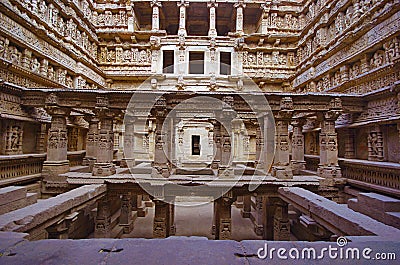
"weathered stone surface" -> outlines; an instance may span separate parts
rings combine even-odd
[[[377,235],[381,237],[393,238],[400,238],[400,230],[391,227],[377,221],[367,216],[349,209],[346,205],[338,204],[323,197],[298,187],[288,187],[286,188],[281,188],[278,190],[282,199],[289,203],[291,203],[298,209],[311,217],[328,229],[332,229],[334,233],[341,233],[345,235]]]
[[[37,203],[21,209],[5,214],[0,217],[0,231],[11,231],[26,232],[63,213],[71,209],[89,201],[94,198],[103,195],[106,189],[105,185],[86,185],[49,199],[42,200]]]
[[[26,196],[27,190],[25,187],[11,186],[9,187],[1,188],[0,191],[0,206],[15,201],[22,199],[24,199]]]
[[[386,196],[374,193],[359,193],[357,199],[355,198],[349,200],[348,203],[349,208],[361,213],[369,216],[384,223],[395,227],[400,229],[400,200]]]

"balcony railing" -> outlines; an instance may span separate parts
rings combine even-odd
[[[40,154],[32,154],[10,155],[8,156],[4,155],[0,156],[0,186],[4,186],[23,181],[27,181],[36,179],[41,177],[43,163],[46,159],[46,153]],[[83,150],[81,151],[68,152],[67,158],[68,158],[70,167],[82,165],[83,158],[84,158],[87,151]]]
[[[351,159],[339,158],[339,165],[341,169],[342,175],[345,178],[370,184],[385,187],[391,189],[395,189],[400,190],[400,163],[384,162],[378,162],[365,160]],[[319,156],[311,155],[305,155],[306,169],[312,171],[317,172],[319,161]]]

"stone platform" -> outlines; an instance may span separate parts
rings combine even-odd
[[[286,260],[279,259],[275,250],[271,261],[270,255],[265,259],[259,259],[257,253],[260,248],[264,248],[266,243],[269,251],[273,248],[284,248],[288,251],[292,248],[297,248],[300,252],[306,248],[315,248],[317,255],[321,253],[321,248],[338,248],[336,242],[293,242],[287,241],[275,242],[256,240],[238,242],[225,240],[213,241],[198,237],[171,237],[167,239],[96,239],[74,240],[53,240],[27,241],[23,239],[24,234],[2,232],[0,236],[0,264],[125,264],[255,264],[261,264],[282,263],[291,264],[295,262],[299,264],[307,264],[318,262],[314,259],[301,259],[297,260],[290,258]],[[361,239],[350,243],[342,249],[357,248],[361,251],[365,248],[371,248],[370,257],[374,258],[375,253],[394,253],[398,258],[400,254],[400,241],[365,241]],[[317,264],[364,264],[373,260],[345,258],[339,256],[334,259],[329,258],[328,251]],[[373,259],[374,264],[396,264],[396,260],[386,260],[382,262]]]

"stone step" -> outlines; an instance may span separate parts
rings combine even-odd
[[[387,224],[395,227],[399,229],[400,229],[400,212],[386,212],[386,216],[385,217]]]
[[[5,205],[11,202],[20,200],[26,198],[27,190],[25,187],[13,186],[8,186],[10,187],[1,188],[0,191],[0,206]]]
[[[370,207],[371,210],[378,210],[384,212],[400,212],[400,200],[398,199],[375,193],[359,193],[358,198],[359,203],[366,206]]]

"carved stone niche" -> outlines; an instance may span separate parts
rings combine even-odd
[[[22,154],[22,145],[23,129],[23,125],[20,121],[8,120],[4,122],[3,123],[3,129],[1,130],[2,134],[2,140],[3,144],[1,146],[3,147],[1,151],[2,154],[9,155]]]

